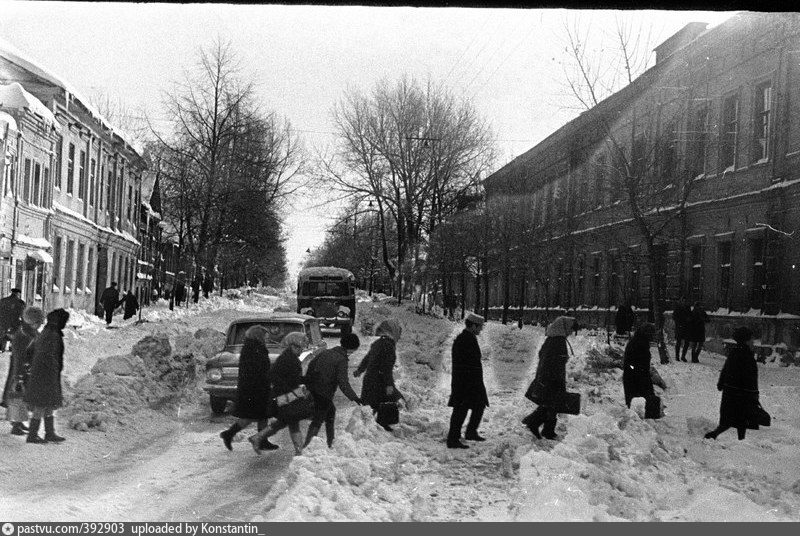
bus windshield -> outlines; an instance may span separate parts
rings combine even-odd
[[[301,290],[301,295],[310,297],[333,296],[350,296],[352,292],[349,282],[343,281],[307,281],[302,283]]]

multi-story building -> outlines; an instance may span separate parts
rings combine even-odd
[[[142,174],[146,166],[140,152],[125,134],[115,128],[66,82],[29,60],[8,44],[0,47],[0,82],[6,90],[22,96],[29,104],[2,105],[2,110],[14,118],[20,131],[15,163],[11,164],[9,195],[3,197],[2,277],[4,282],[10,279],[22,288],[27,301],[40,300],[45,308],[66,307],[97,311],[101,291],[115,280],[121,290],[135,289],[139,243],[137,238]]]
[[[542,321],[545,312],[567,308],[595,324],[606,323],[619,303],[630,302],[646,315],[654,296],[650,274],[657,270],[656,298],[669,310],[680,295],[700,303],[712,316],[709,345],[717,350],[736,324],[753,326],[763,347],[800,348],[800,90],[800,14],[742,13],[712,29],[701,23],[692,23],[656,48],[656,63],[632,83],[585,112],[485,180],[489,210],[517,210],[526,217],[524,255],[517,258],[510,279],[511,304],[524,303],[529,314]],[[504,275],[498,272],[490,283],[490,305],[497,306],[504,300]]]

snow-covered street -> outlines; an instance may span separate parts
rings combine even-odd
[[[582,415],[559,417],[557,441],[535,440],[519,420],[535,407],[522,396],[534,372],[544,328],[489,323],[479,339],[484,356],[484,374],[490,400],[480,432],[488,441],[470,444],[469,450],[448,450],[444,443],[450,411],[446,404],[450,386],[450,345],[463,326],[459,323],[414,313],[412,308],[362,301],[356,323],[393,316],[403,324],[395,376],[408,404],[392,434],[375,425],[369,410],[357,407],[337,393],[337,438],[332,450],[318,437],[299,457],[292,457],[289,437],[283,432],[274,437],[282,449],[256,457],[246,440],[247,430],[236,437],[233,453],[226,451],[217,435],[233,417],[213,417],[198,381],[168,404],[120,414],[103,432],[70,430],[63,419],[56,422],[68,441],[60,445],[30,445],[3,430],[0,436],[0,486],[3,495],[0,517],[10,520],[299,520],[441,521],[698,520],[800,520],[800,376],[796,367],[758,366],[762,402],[774,419],[771,427],[749,432],[743,442],[731,430],[714,442],[701,437],[716,424],[719,402],[716,379],[724,357],[704,352],[698,365],[679,363],[657,365],[669,388],[663,392],[667,415],[659,421],[643,420],[643,400],[637,399],[630,411],[624,406],[619,369],[594,372],[585,359],[592,345],[604,346],[606,333],[582,333],[570,339],[575,356],[568,362],[568,389],[583,393]],[[277,296],[254,295],[240,299],[214,298],[186,310],[170,312],[163,304],[144,311],[144,323],[127,322],[107,331],[98,318],[75,315],[66,332],[65,379],[72,385],[91,370],[99,358],[127,353],[147,333],[167,333],[174,349],[183,344],[177,340],[204,327],[222,331],[232,319],[286,304]],[[362,346],[349,360],[353,371],[374,338],[362,335]],[[9,354],[0,354],[0,376],[5,377]],[[360,391],[360,378],[351,382]]]

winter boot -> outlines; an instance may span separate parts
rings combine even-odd
[[[334,427],[332,423],[330,424],[326,423],[326,429],[325,427],[326,435],[326,439],[328,448],[332,448],[335,436],[335,431]]]
[[[737,428],[737,436],[739,441],[744,440],[746,436],[746,428],[744,427],[741,427]]]
[[[302,454],[303,446],[303,440],[302,433],[298,430],[299,431],[289,433],[290,437],[295,449],[295,455],[299,455]]]
[[[230,451],[232,451],[232,441],[235,436],[242,428],[237,422],[227,429],[219,434],[226,448]]]
[[[40,425],[40,419],[31,419],[29,423],[29,429],[28,436],[26,442],[29,443],[42,444],[47,443],[47,440],[39,437],[38,433]]]
[[[303,445],[303,448],[307,447],[312,439],[317,435],[320,429],[320,425],[312,424],[314,425],[309,425],[307,432],[305,441]]]
[[[53,442],[57,443],[65,441],[65,438],[57,435],[54,428],[54,418],[51,414],[51,416],[45,417],[45,440],[49,442]]]
[[[558,438],[557,434],[555,433],[555,429],[557,421],[554,417],[545,421],[541,433],[542,437],[547,439],[554,440]]]
[[[447,443],[447,447],[449,448],[462,449],[467,449],[470,447],[460,441],[460,438],[452,439],[448,438]]]
[[[10,434],[20,436],[27,435],[27,428],[20,422],[12,422],[11,430]]]

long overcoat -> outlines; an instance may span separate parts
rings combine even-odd
[[[758,378],[758,369],[753,352],[747,345],[739,343],[730,350],[729,355],[724,364],[716,387],[723,392],[720,408],[720,425],[735,427],[754,427],[753,417],[759,403]]]
[[[455,338],[452,348],[452,364],[451,393],[448,403],[449,407],[467,407],[471,409],[477,409],[489,406],[488,398],[483,379],[483,373],[481,359],[481,351],[475,334],[466,329]]]
[[[15,333],[17,329],[22,323],[22,314],[26,305],[24,301],[12,294],[0,299],[0,335],[8,334],[9,338]]]
[[[105,311],[112,311],[118,307],[119,303],[119,294],[118,290],[114,287],[107,287],[101,295],[100,301]]]
[[[688,340],[692,342],[705,342],[705,324],[709,322],[710,320],[706,312],[700,308],[696,307],[692,310],[688,325]]]
[[[34,328],[23,322],[14,334],[12,341],[12,349],[8,375],[6,380],[2,398],[2,406],[5,407],[9,398],[15,395],[11,392],[12,386],[15,382],[17,375],[23,372],[26,365],[29,367],[32,359],[32,343],[38,333]]]
[[[123,319],[127,319],[134,316],[138,310],[140,306],[138,300],[134,294],[128,293],[123,297],[124,307],[124,314]]]
[[[673,319],[675,326],[675,336],[676,340],[688,340],[689,325],[692,315],[691,310],[686,304],[680,304],[675,307],[673,314]]]
[[[387,400],[386,389],[389,386],[395,387],[393,371],[396,360],[396,343],[390,336],[382,336],[373,342],[367,354],[362,360],[354,373],[358,374],[364,373],[361,394],[361,399],[363,403],[376,409],[381,403]]]
[[[568,358],[566,336],[552,336],[546,338],[538,354],[539,359],[534,380],[528,390],[529,398],[538,405],[548,407],[556,407],[564,398],[566,391],[566,365]]]
[[[62,309],[58,309],[48,314],[47,324],[33,343],[31,371],[24,396],[24,400],[29,407],[52,408],[60,407],[63,403],[61,380],[60,376],[63,369],[63,356],[64,352],[63,331],[69,317],[68,313]]]
[[[649,339],[637,333],[631,339],[626,346],[624,353],[623,368],[623,385],[626,404],[630,405],[632,399],[638,397],[649,397],[655,394],[650,371],[651,356]]]
[[[270,379],[270,366],[269,351],[263,343],[246,337],[240,354],[237,389],[237,399],[235,409],[233,413],[236,417],[247,419],[262,420],[267,418],[271,400]]]

